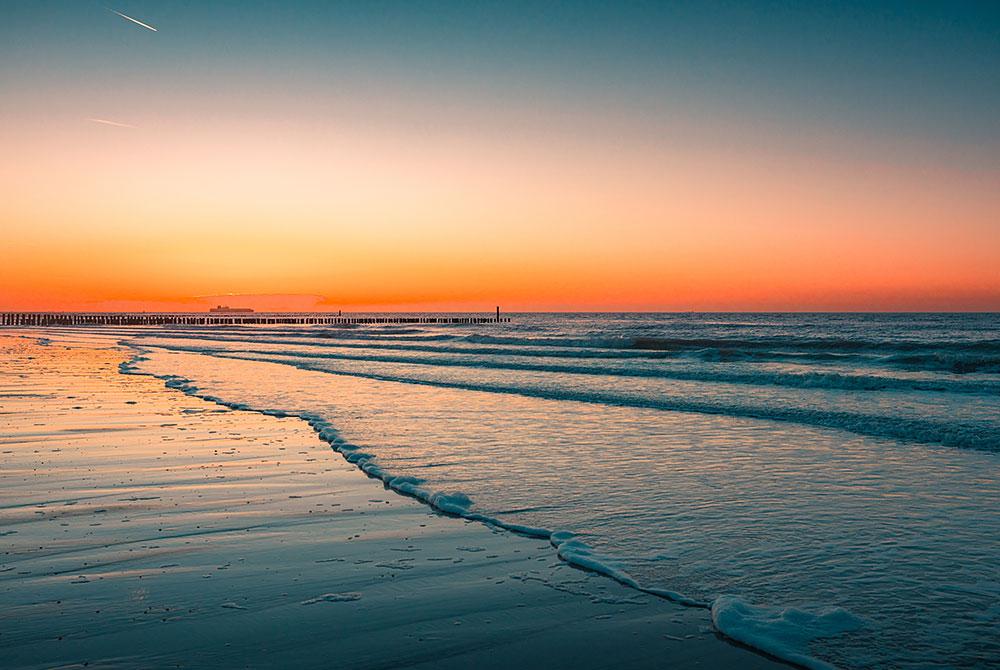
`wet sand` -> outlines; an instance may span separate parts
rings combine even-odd
[[[421,667],[724,667],[743,668],[786,667],[719,638],[705,610],[691,609],[641,593],[559,561],[549,543],[435,513],[421,503],[386,490],[335,453],[301,420],[226,409],[167,388],[156,378],[119,374],[117,365],[131,355],[124,348],[0,335],[0,653],[5,668],[89,667],[315,667],[360,668]]]

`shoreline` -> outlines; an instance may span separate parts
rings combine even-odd
[[[376,457],[364,452],[340,438],[337,431],[329,422],[314,414],[273,409],[252,408],[239,403],[230,402],[216,396],[204,394],[188,379],[173,375],[160,375],[139,371],[135,364],[143,359],[143,351],[131,346],[139,352],[132,359],[119,365],[119,371],[125,374],[151,377],[163,381],[166,387],[182,392],[186,395],[238,411],[248,411],[281,418],[295,418],[308,424],[322,441],[326,442],[332,449],[370,478],[383,484],[386,489],[402,496],[411,498],[446,516],[482,524],[528,538],[544,540],[550,543],[559,559],[579,569],[600,574],[631,589],[684,606],[712,611],[712,603],[661,588],[644,586],[627,573],[615,569],[591,553],[590,547],[575,538],[573,533],[511,523],[498,518],[470,511],[465,497],[435,493],[403,476],[394,476],[378,465]]]
[[[557,560],[549,542],[437,513],[418,501],[389,491],[344,460],[299,419],[221,408],[166,387],[156,378],[117,373],[125,347],[101,349],[55,341],[47,345],[0,335],[3,412],[0,593],[5,604],[0,642],[11,668],[88,662],[93,667],[287,665],[355,667],[504,665],[571,663],[584,667],[644,667],[668,661],[680,667],[788,667],[717,636],[705,611],[672,604]]]

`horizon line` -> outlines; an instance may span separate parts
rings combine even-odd
[[[955,314],[986,315],[1000,314],[1000,309],[992,310],[696,310],[522,310],[504,311],[501,307],[500,312],[507,315],[524,314],[701,314],[899,314]],[[11,314],[158,314],[224,315],[239,316],[281,314],[320,314],[329,315],[337,313],[345,315],[374,314],[495,314],[496,307],[491,309],[479,310],[359,310],[355,311],[337,310],[254,310],[249,312],[233,313],[204,311],[162,310],[51,310],[44,309],[26,310],[0,309],[0,313]]]

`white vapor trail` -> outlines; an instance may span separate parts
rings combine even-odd
[[[97,118],[88,118],[87,121],[95,123],[103,124],[118,127],[135,129],[137,127],[130,124],[118,122],[115,121]]]
[[[158,32],[156,28],[143,22],[117,11],[109,8],[109,10],[122,18],[134,23],[145,28],[154,32]]]

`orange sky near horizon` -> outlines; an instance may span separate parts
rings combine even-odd
[[[241,294],[240,302],[268,309],[487,309],[498,303],[511,310],[814,310],[1000,309],[997,175],[952,166],[880,161],[863,151],[818,155],[813,147],[771,147],[767,142],[727,145],[684,141],[680,131],[669,149],[619,137],[617,144],[542,128],[502,141],[488,134],[413,136],[393,127],[374,128],[314,120],[306,130],[276,127],[265,118],[194,125],[142,118],[137,129],[116,128],[65,119],[55,124],[20,123],[17,132],[0,131],[0,139],[20,160],[2,159],[5,262],[0,269],[0,309],[200,309],[220,295]]]
[[[167,84],[153,85],[138,74],[93,81],[59,76],[20,79],[0,111],[0,310],[202,310],[219,302],[272,310],[490,310],[499,303],[507,311],[781,311],[1000,311],[1000,168],[989,144],[983,146],[748,108],[726,107],[688,95],[650,102],[564,90],[556,94],[537,82],[520,82],[516,98],[443,80],[419,86],[383,73],[375,84],[359,74],[322,88],[307,79],[233,70],[238,76],[174,74]],[[130,40],[170,40],[171,26],[156,33],[129,35]],[[116,127],[87,120],[110,117],[135,127]],[[120,53],[139,53],[146,45],[121,44]],[[108,30],[133,29],[113,22]]]

